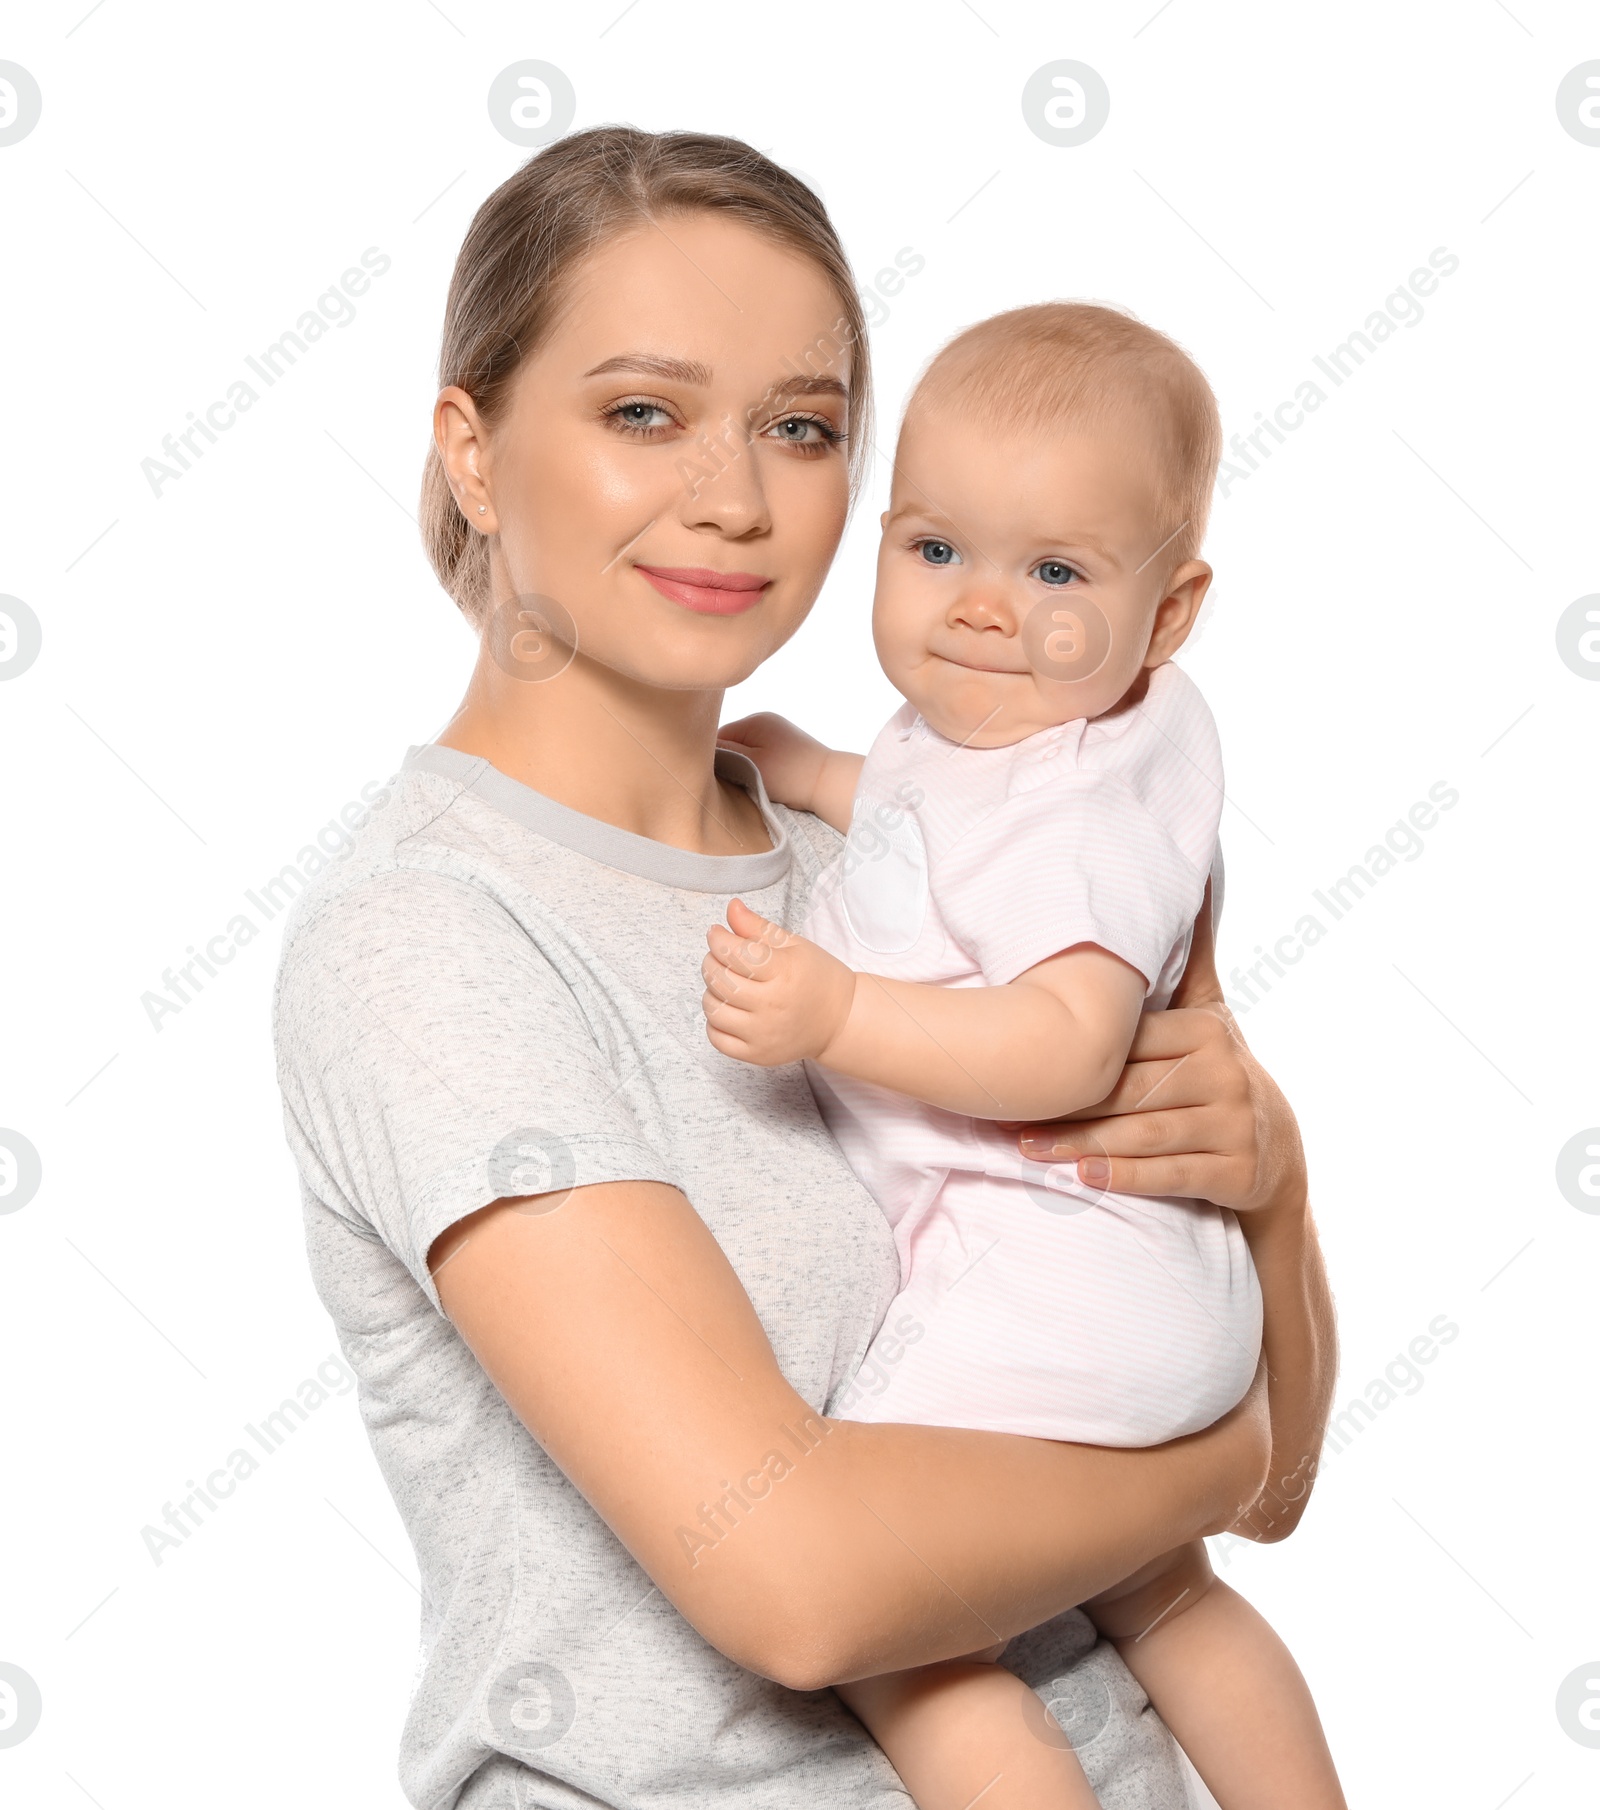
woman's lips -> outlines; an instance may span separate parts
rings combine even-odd
[[[741,613],[755,604],[772,581],[759,575],[739,572],[726,573],[704,568],[667,568],[636,564],[636,568],[663,596],[698,613],[724,615]]]

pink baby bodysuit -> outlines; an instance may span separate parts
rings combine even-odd
[[[1244,1395],[1257,1369],[1261,1323],[1260,1286],[1234,1214],[1207,1202],[1110,1194],[1079,1183],[1074,1164],[1033,1164],[1019,1155],[1014,1133],[806,1064],[829,1128],[895,1228],[903,1283],[854,1381],[833,1407],[845,1419],[972,1427],[1111,1446],[1150,1446],[1209,1425]],[[1004,748],[974,749],[943,738],[908,703],[889,721],[866,756],[845,851],[819,882],[802,929],[853,968],[911,982],[958,986],[1002,985],[1061,950],[1087,941],[1121,956],[1146,978],[1148,1008],[1165,1007],[1183,970],[1215,847],[1224,784],[1215,722],[1195,684],[1170,663],[1154,669],[1142,701],[1110,717],[1069,722]]]

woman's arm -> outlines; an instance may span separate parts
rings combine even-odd
[[[518,1417],[594,1506],[667,1597],[707,1640],[748,1668],[801,1690],[958,1655],[1038,1624],[1116,1582],[1162,1551],[1234,1524],[1238,1505],[1259,1495],[1267,1444],[1261,1381],[1239,1408],[1206,1432],[1150,1450],[1108,1450],[979,1431],[829,1420],[813,1413],[782,1376],[758,1318],[723,1252],[682,1194],[661,1183],[627,1182],[583,1187],[542,1213],[523,1201],[499,1201],[456,1224],[433,1244],[429,1260],[445,1310]]]
[[[1038,1160],[1074,1160],[1090,1185],[1136,1194],[1207,1199],[1237,1212],[1257,1269],[1264,1298],[1263,1349],[1269,1373],[1272,1453],[1266,1488],[1234,1530],[1256,1540],[1275,1541],[1291,1533],[1304,1512],[1325,1432],[1338,1367],[1334,1308],[1310,1207],[1305,1158],[1294,1114],[1278,1087],[1252,1055],[1225,1005],[1215,969],[1209,886],[1188,966],[1170,1010],[1143,1016],[1121,1079],[1106,1101],[1064,1123],[1023,1129],[1023,1153]]]

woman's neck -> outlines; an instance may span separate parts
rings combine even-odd
[[[722,693],[705,691],[668,691],[640,685],[578,656],[558,677],[538,684],[508,676],[483,652],[460,709],[438,738],[439,743],[482,758],[506,775],[576,811],[669,846],[714,856],[764,852],[772,843],[753,798],[741,788],[717,780],[714,762]]]

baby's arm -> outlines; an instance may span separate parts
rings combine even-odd
[[[758,713],[718,729],[718,742],[748,755],[758,767],[769,798],[788,807],[809,811],[843,834],[849,833],[854,796],[865,757],[828,748],[782,717],[772,713]]]
[[[1145,980],[1132,966],[1094,945],[1080,945],[1050,957],[1008,984],[990,987],[948,987],[902,982],[852,970],[816,945],[767,922],[735,899],[729,906],[729,927],[709,931],[710,952],[703,966],[708,1036],[719,1051],[759,1065],[774,1066],[809,1057],[825,1067],[967,1116],[999,1120],[1046,1120],[1094,1103],[1107,1096],[1121,1072],[1145,997]]]
[[[987,1659],[971,1656],[835,1686],[836,1692],[864,1724],[895,1767],[919,1810],[967,1810],[981,1801],[982,1810],[1095,1810],[1096,1798],[1068,1741],[1037,1694],[1011,1672]]]
[[[1294,1660],[1275,1632],[1248,1602],[1214,1577],[1202,1541],[1168,1554],[1082,1606],[1103,1636],[1112,1642],[1224,1810],[1346,1810],[1346,1803],[1311,1695]]]

